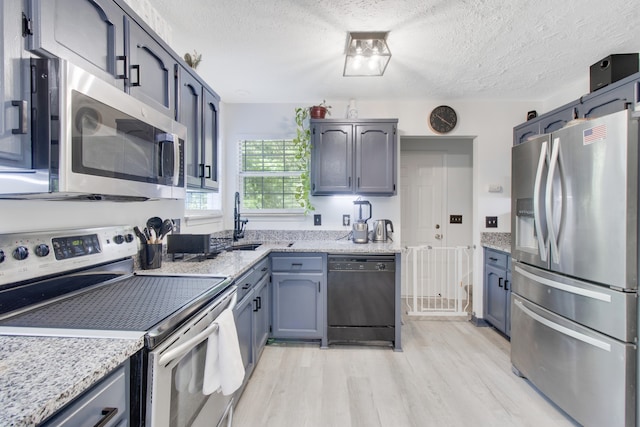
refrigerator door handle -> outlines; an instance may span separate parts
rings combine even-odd
[[[538,242],[539,253],[541,261],[547,261],[547,243],[543,234],[541,223],[541,216],[539,199],[541,183],[544,166],[547,156],[547,141],[544,141],[541,148],[534,185],[533,203],[534,223],[535,230]]]
[[[524,304],[520,301],[515,300],[514,303],[524,313],[538,322],[557,332],[588,344],[611,353],[611,345],[608,343],[586,335],[563,326],[541,316],[524,306]]]
[[[550,245],[551,258],[553,263],[558,264],[559,262],[558,244],[553,222],[553,207],[552,203],[553,195],[553,179],[558,163],[560,139],[555,137],[553,144],[547,179],[545,197],[545,207],[548,233]]]

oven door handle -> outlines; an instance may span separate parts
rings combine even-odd
[[[158,360],[159,365],[165,366],[174,360],[190,351],[207,338],[218,329],[218,324],[214,321],[202,331],[187,341],[164,353]],[[227,309],[233,309],[237,301],[237,293],[234,293],[232,300]]]

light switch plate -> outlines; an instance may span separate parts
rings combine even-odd
[[[450,224],[462,224],[462,215],[450,215]]]
[[[486,228],[497,228],[498,226],[498,217],[496,216],[486,216]]]
[[[319,214],[314,214],[314,225],[317,226],[321,225],[321,215]]]

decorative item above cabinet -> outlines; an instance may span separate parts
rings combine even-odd
[[[391,196],[397,194],[397,119],[359,119],[355,120],[333,119],[324,119],[320,120],[311,120],[312,145],[311,160],[311,195],[354,194],[376,196]]]

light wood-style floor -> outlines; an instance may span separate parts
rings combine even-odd
[[[426,320],[409,318],[403,326],[403,352],[394,352],[389,348],[335,345],[323,351],[316,344],[276,344],[267,346],[235,410],[233,427],[282,426],[332,427],[477,426],[575,426],[573,422],[542,396],[528,382],[512,374],[509,356],[509,342],[490,327],[479,328],[464,320]]]

